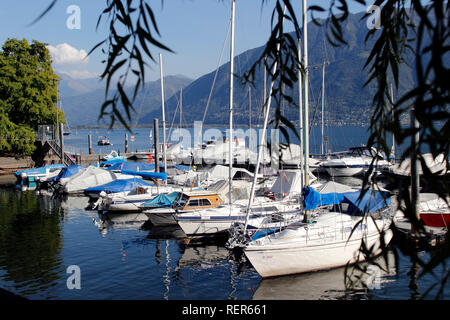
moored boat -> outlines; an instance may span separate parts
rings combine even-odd
[[[321,211],[311,223],[298,222],[291,225],[283,230],[249,242],[244,251],[251,264],[263,278],[287,275],[329,269],[364,260],[364,256],[359,254],[363,240],[367,248],[372,248],[373,254],[379,254],[382,243],[388,244],[392,238],[393,234],[389,228],[391,220],[390,215],[389,198],[385,199],[383,194],[367,194],[358,202],[359,192],[350,192],[344,196],[341,207],[346,207],[345,211]],[[373,217],[362,217],[357,214],[367,210]]]

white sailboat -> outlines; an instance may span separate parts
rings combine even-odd
[[[263,278],[316,271],[338,267],[358,261],[358,254],[363,240],[368,248],[375,246],[375,253],[380,249],[380,230],[384,230],[384,243],[389,243],[392,237],[392,232],[386,227],[390,225],[382,220],[373,220],[369,218],[360,223],[362,217],[356,217],[338,212],[322,213],[313,225],[309,225],[300,223],[291,225],[282,231],[250,242],[245,249],[245,254],[255,269]]]
[[[300,222],[292,224],[281,231],[250,241],[244,249],[245,255],[256,270],[263,278],[321,270],[342,266],[360,259],[359,254],[361,245],[364,240],[368,248],[374,246],[374,253],[380,249],[380,230],[384,238],[384,243],[388,244],[392,237],[392,233],[388,228],[390,224],[387,218],[390,208],[379,200],[372,208],[375,212],[373,219],[369,217],[363,219],[352,214],[334,210],[330,212],[322,211],[308,223]],[[305,83],[305,124],[304,128],[305,144],[305,159],[309,158],[308,117],[308,90],[307,29],[306,0],[303,0],[303,11],[304,53],[303,62],[306,71],[304,75]],[[309,185],[308,176],[305,173],[305,185]],[[305,172],[308,172],[308,161],[305,161]],[[354,203],[354,205],[372,203],[369,197],[368,203]],[[366,207],[358,212],[366,212]],[[365,195],[371,196],[372,192]],[[349,205],[347,209],[353,208]]]

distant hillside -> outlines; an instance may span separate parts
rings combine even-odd
[[[62,107],[70,126],[84,126],[109,125],[109,117],[99,122],[98,121],[101,106],[104,101],[105,93],[104,82],[101,82],[101,87],[85,94],[80,94],[72,96],[62,95]],[[144,89],[142,89],[136,99],[135,107],[136,113],[133,114],[133,120],[132,125],[136,125],[141,115],[152,112],[161,107],[161,97],[160,80],[146,83]],[[165,98],[169,98],[175,93],[193,81],[185,76],[176,75],[178,76],[168,76],[164,77]],[[127,94],[131,95],[135,87],[130,87],[126,89]],[[114,90],[110,92],[113,94]]]
[[[60,93],[61,98],[64,99],[68,97],[80,95],[88,93],[104,87],[104,85],[99,78],[77,79],[72,78],[71,76],[65,73],[57,73],[61,80],[58,88]]]
[[[362,88],[367,78],[367,71],[362,69],[369,54],[372,43],[365,44],[364,40],[367,33],[366,20],[361,20],[362,14],[354,14],[349,16],[343,27],[348,45],[336,48],[329,45],[324,35],[324,29],[312,23],[308,25],[310,76],[310,111],[311,119],[318,121],[321,117],[320,101],[322,81],[322,67],[314,68],[327,60],[325,88],[326,97],[325,108],[325,118],[335,124],[363,124],[368,122],[372,113],[370,107],[375,89],[374,85]],[[215,73],[214,71],[199,78],[183,89],[183,123],[191,123],[202,120]],[[227,124],[229,117],[228,111],[229,81],[229,62],[220,67],[216,83],[205,121],[206,124]],[[235,82],[234,107],[234,123],[239,124],[249,124],[249,107],[248,88],[241,85],[238,78]],[[255,87],[251,87],[252,115],[252,124],[262,123],[262,115],[261,108],[263,97],[263,70],[256,75]],[[245,73],[262,53],[264,47],[259,47],[245,52],[235,57],[235,72],[239,77]],[[400,70],[400,94],[414,85],[414,71],[404,65]],[[172,119],[177,106],[177,100],[173,97],[166,102],[166,119]],[[156,117],[161,118],[161,111],[157,109],[140,118],[139,124],[150,124]],[[282,108],[284,114],[290,119],[294,121],[298,119],[298,109],[284,104]],[[292,96],[298,102],[298,87],[296,84]],[[415,65],[410,58],[410,65]],[[276,105],[272,104],[274,110]]]

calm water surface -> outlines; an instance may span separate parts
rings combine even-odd
[[[101,230],[93,223],[93,219],[100,220],[97,212],[84,210],[89,199],[82,197],[70,197],[63,200],[44,195],[39,195],[32,191],[22,192],[10,189],[0,189],[0,287],[31,299],[121,299],[182,300],[277,299],[416,299],[438,280],[430,275],[416,280],[418,268],[406,257],[400,254],[397,270],[392,262],[388,273],[381,273],[373,289],[346,291],[344,285],[344,268],[321,272],[263,280],[246,260],[244,255],[232,254],[219,243],[211,244],[185,244],[179,236],[183,233],[177,228],[150,228],[143,224],[145,219],[139,215],[116,215],[111,217],[105,230]],[[72,273],[67,273],[67,268],[72,265],[79,266],[81,273],[81,289],[68,289],[67,282]],[[442,270],[440,266],[436,271],[436,276],[441,276]],[[426,298],[434,298],[435,290]]]
[[[242,255],[230,253],[221,243],[197,244],[184,244],[180,228],[150,228],[145,223],[146,215],[113,215],[107,222],[108,227],[102,231],[93,223],[93,219],[100,220],[97,212],[85,210],[88,204],[88,198],[82,197],[55,198],[32,191],[22,192],[12,189],[0,189],[0,287],[31,299],[121,299],[142,299],[163,300],[206,299],[211,300],[246,299],[414,299],[423,294],[442,277],[442,267],[436,268],[435,276],[427,275],[417,280],[417,273],[421,271],[409,258],[399,253],[398,264],[391,263],[389,272],[380,273],[373,289],[345,290],[343,268],[321,272],[263,280]],[[65,137],[65,147],[85,154],[88,150],[88,134],[92,134],[94,153],[107,153],[111,150],[124,151],[125,130],[112,130],[80,129]],[[337,127],[326,130],[329,137],[329,148],[336,152],[363,143],[367,140],[367,127]],[[150,148],[149,129],[134,130],[135,141],[128,142],[130,151]],[[66,273],[71,265],[79,266],[81,274],[81,289],[68,289],[67,282],[73,273]],[[311,153],[320,153],[320,128],[312,128],[311,141]],[[99,147],[95,144],[99,135],[107,135],[114,146]],[[363,181],[352,176],[336,182],[357,186]],[[431,299],[437,293],[436,288],[425,297]],[[449,283],[444,291],[444,297],[448,299]],[[423,258],[429,258],[429,253],[423,252]]]

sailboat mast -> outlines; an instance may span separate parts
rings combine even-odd
[[[419,169],[420,161],[418,158],[418,154],[420,151],[418,147],[420,138],[419,123],[416,117],[414,107],[410,112],[410,116],[411,126],[415,133],[411,137],[411,161],[410,165],[411,183],[411,202],[413,213],[419,220],[420,218],[418,211],[420,180]]]
[[[163,158],[164,172],[167,172],[166,151],[166,147],[167,145],[166,142],[166,132],[165,111],[165,106],[164,87],[163,72],[163,68],[162,55],[160,52],[159,56],[160,60],[160,71],[161,91],[161,101],[162,117],[163,137]]]
[[[274,84],[274,80],[272,78],[270,85],[269,94],[267,103],[265,107],[265,115],[264,120],[263,131],[260,139],[260,143],[258,149],[257,160],[254,173],[252,186],[248,204],[247,211],[244,228],[244,233],[247,228],[249,220],[250,210],[251,205],[255,194],[255,189],[257,181],[257,175],[259,171],[260,164],[266,135],[268,122],[270,111],[270,107],[273,89]],[[272,74],[273,75],[277,68],[277,61],[275,61],[273,65]],[[280,43],[277,44],[277,51],[281,50],[280,49]],[[286,6],[284,6],[283,16],[286,9]]]
[[[394,119],[394,103],[393,88],[391,83],[390,87],[390,91],[392,107],[392,112],[391,110],[392,115],[392,119]],[[393,156],[393,160],[395,163],[395,136],[393,131],[392,136],[392,141],[391,156]]]
[[[235,0],[232,1],[231,24],[231,32],[230,55],[230,79],[229,110],[229,136],[228,140],[229,152],[229,199],[230,209],[231,211],[232,197],[232,177],[233,153],[233,148],[232,144],[233,140],[233,90],[234,80],[233,76],[234,70],[234,36],[235,28],[234,24],[235,16]]]
[[[324,155],[324,109],[325,91],[325,61],[322,66],[322,110],[321,129],[322,142],[321,149],[321,154]]]
[[[252,137],[252,131],[251,133],[252,127],[252,116],[251,99],[251,88],[249,85],[248,89],[249,101],[249,146],[251,145]]]
[[[298,72],[298,83],[299,89],[298,87],[299,95],[299,132],[300,142],[299,140],[300,148],[300,155],[299,168],[301,169],[303,168],[304,160],[304,147],[303,124],[303,94],[302,90],[303,90],[302,82],[303,80],[302,71],[299,67]],[[298,44],[298,52],[299,66],[300,66],[301,59],[302,55],[301,48],[301,42],[300,37],[298,40],[297,38]],[[304,175],[301,175],[301,186],[303,190],[304,184]]]
[[[305,150],[304,159],[305,157],[304,166],[304,173],[305,177],[304,181],[306,186],[309,185],[309,100],[309,93],[308,95],[309,87],[308,52],[307,24],[307,7],[306,0],[302,0],[302,7],[303,12],[302,16],[303,34],[303,64],[305,69],[304,74],[303,80],[304,80],[303,86],[304,90],[304,140],[305,138],[304,144]]]
[[[180,113],[179,130],[179,141],[181,144],[181,137],[182,121],[182,100],[183,90],[181,87],[180,92]]]

